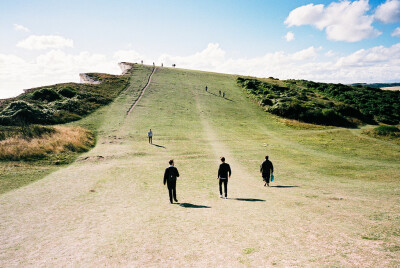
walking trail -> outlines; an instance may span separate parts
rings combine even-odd
[[[69,166],[61,169],[38,181],[0,196],[0,267],[43,266],[74,266],[87,267],[110,266],[151,267],[224,267],[315,266],[389,266],[396,261],[395,252],[389,258],[379,241],[360,239],[372,227],[369,219],[364,226],[364,207],[369,211],[385,204],[383,199],[373,203],[336,181],[318,185],[319,177],[300,182],[293,178],[298,171],[301,175],[317,171],[301,171],[294,162],[288,161],[278,167],[280,174],[291,174],[273,185],[278,187],[264,187],[258,168],[263,159],[255,157],[250,167],[246,165],[249,161],[242,152],[261,151],[259,144],[269,136],[269,126],[258,128],[245,127],[244,135],[242,129],[224,125],[225,116],[230,112],[240,114],[248,124],[261,125],[266,123],[252,116],[258,109],[249,105],[244,111],[237,103],[246,101],[239,91],[230,93],[235,104],[199,90],[207,79],[210,90],[225,82],[231,89],[235,84],[229,76],[222,76],[215,80],[215,74],[175,70],[163,68],[155,72],[154,68],[146,83],[144,75],[140,86],[133,84],[112,104],[101,112],[105,116],[96,147]],[[163,171],[173,157],[181,175],[177,188],[179,204],[169,205],[167,188],[162,184]],[[228,184],[228,200],[219,199],[217,173],[220,156],[225,156],[232,169],[232,176]],[[155,132],[154,142],[166,147],[150,146],[146,140],[146,131],[151,125]],[[132,106],[132,99],[142,86],[141,94]],[[126,116],[126,110],[133,112],[135,116]],[[282,142],[280,150],[290,149]],[[379,198],[377,193],[372,200]]]

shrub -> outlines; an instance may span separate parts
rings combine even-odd
[[[77,94],[75,90],[70,87],[66,87],[59,90],[59,94],[65,97],[70,98],[74,97]]]
[[[380,126],[374,129],[375,134],[383,136],[398,136],[396,135],[400,134],[400,130],[395,126]]]
[[[61,98],[59,94],[53,90],[48,88],[43,88],[33,92],[32,97],[32,99],[37,100],[45,101],[50,102],[57,100]]]
[[[41,109],[39,106],[35,106],[24,101],[16,101],[11,103],[2,111],[0,115],[2,118],[2,123],[6,125],[7,124],[16,125],[20,124],[41,123],[52,123],[51,116],[51,112],[45,109]]]

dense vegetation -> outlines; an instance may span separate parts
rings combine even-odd
[[[400,86],[400,83],[374,83],[370,84],[362,83],[356,83],[352,85],[360,85],[370,87],[377,88],[392,87],[396,87]]]
[[[87,74],[94,80],[102,82],[99,84],[89,84],[67,83],[31,89],[22,94],[17,97],[0,101],[0,125],[48,124],[55,124],[64,123],[77,120],[91,113],[98,108],[109,103],[128,85],[129,75],[113,75],[96,73]]]
[[[238,77],[237,82],[247,93],[269,112],[276,115],[309,123],[325,125],[342,126],[350,127],[362,123],[375,123],[380,122],[388,124],[398,124],[400,120],[400,91],[384,91],[376,88],[364,87],[360,85],[352,86],[337,84],[318,83],[304,80],[288,80],[282,81],[271,78],[264,80],[249,78]]]

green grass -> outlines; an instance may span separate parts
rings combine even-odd
[[[289,126],[251,101],[237,85],[236,76],[168,68],[158,68],[143,98],[130,115],[126,117],[126,112],[146,82],[152,66],[138,66],[131,78],[131,86],[110,104],[81,120],[69,124],[84,126],[96,132],[98,138],[96,147],[67,168],[61,169],[38,182],[0,196],[1,211],[0,222],[6,221],[11,234],[2,233],[8,243],[1,256],[5,260],[15,263],[40,263],[32,254],[32,247],[40,249],[40,260],[47,260],[47,265],[62,266],[67,258],[75,256],[69,264],[79,266],[105,264],[99,256],[107,256],[107,265],[148,266],[216,266],[220,263],[230,267],[245,265],[257,267],[280,266],[369,266],[397,266],[400,260],[397,252],[400,211],[399,181],[400,177],[400,146],[390,141],[384,142],[362,133],[363,129],[351,129],[327,127],[315,128]],[[181,176],[178,182],[178,198],[182,205],[170,205],[161,179],[170,159],[174,159]],[[218,199],[217,170],[220,156],[225,156],[232,167],[233,173],[229,186],[229,200]],[[276,180],[270,188],[264,187],[259,172],[259,166],[266,154],[274,164]],[[154,131],[153,143],[162,147],[148,145],[146,134],[150,127]],[[31,205],[27,208],[16,205],[29,200]],[[226,98],[218,97],[218,90],[227,92]],[[16,229],[25,236],[14,237]],[[40,211],[41,219],[31,217]],[[12,251],[16,244],[20,245],[18,252]],[[203,90],[207,84],[209,92]],[[12,215],[18,215],[14,222]],[[64,250],[57,250],[61,244]]]
[[[80,156],[83,150],[71,150],[59,153],[44,152],[41,157],[22,159],[18,161],[6,161],[0,159],[0,194],[16,189],[41,179],[53,172],[72,163]],[[42,132],[46,130],[52,129],[52,127],[41,126],[37,125],[26,125],[22,126],[0,126],[0,141],[10,137],[21,135],[26,136],[29,138],[39,137]],[[151,70],[150,68],[134,68],[135,72],[130,78],[132,82],[131,86],[127,88],[124,92],[120,94],[119,101],[134,97],[139,94],[144,85]],[[88,129],[97,135],[102,132],[101,128],[104,118],[104,113],[110,110],[110,106],[104,106],[83,119],[69,124],[69,126],[80,126]],[[116,89],[110,90],[107,85],[104,89],[110,91],[105,94],[109,97],[115,97],[116,92],[121,89]],[[83,85],[84,88],[89,85]],[[122,108],[117,106],[118,109]]]

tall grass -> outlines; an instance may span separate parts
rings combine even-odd
[[[71,127],[57,126],[53,129],[55,130],[27,140],[26,137],[20,135],[11,137],[4,140],[0,141],[0,160],[9,160],[13,161],[26,160],[34,160],[43,159],[52,154],[66,153],[71,152],[83,152],[87,151],[94,146],[95,142],[94,134],[88,130],[81,127]]]

